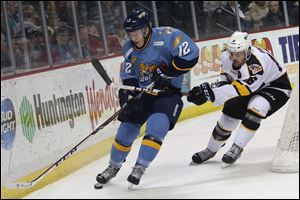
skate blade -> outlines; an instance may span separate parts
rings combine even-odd
[[[135,189],[135,185],[131,183],[128,183],[128,189],[129,191],[133,191]]]
[[[231,164],[223,162],[222,163],[221,167],[224,169],[232,166],[233,164],[234,163]]]
[[[189,166],[198,166],[199,164],[200,163],[196,163],[192,161],[189,163]]]

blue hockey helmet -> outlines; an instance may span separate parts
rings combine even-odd
[[[131,11],[127,17],[124,23],[124,26],[123,26],[126,32],[132,32],[137,30],[142,29],[148,25],[149,23],[150,25],[150,18],[147,12],[142,9],[135,9]]]

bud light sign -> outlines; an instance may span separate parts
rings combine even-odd
[[[12,146],[15,137],[16,131],[16,119],[14,107],[11,100],[10,99],[6,99],[2,101],[1,102],[1,147],[7,150],[10,150]]]

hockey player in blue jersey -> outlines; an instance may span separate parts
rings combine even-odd
[[[139,133],[142,125],[147,122],[145,135],[143,138],[136,163],[132,171],[127,180],[134,185],[138,185],[145,170],[155,158],[160,149],[164,139],[169,130],[173,129],[177,121],[183,107],[182,96],[180,91],[182,86],[183,74],[191,70],[198,60],[199,50],[193,40],[180,30],[167,27],[152,28],[148,13],[141,9],[135,9],[129,14],[124,23],[124,28],[130,40],[125,43],[123,49],[123,55],[125,59],[122,65],[120,75],[124,85],[146,87],[154,82],[154,88],[166,91],[155,96],[145,92],[139,99],[129,99],[139,93],[126,90],[119,90],[120,105],[128,104],[121,113],[117,119],[122,122],[119,127],[113,144],[111,150],[109,165],[102,173],[98,174],[96,178],[99,183],[105,184],[113,178],[117,174],[130,151],[132,145]]]

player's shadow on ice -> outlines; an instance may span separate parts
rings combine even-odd
[[[206,164],[206,167],[210,167],[216,165],[220,167],[213,169],[213,173],[219,170],[216,176],[212,176],[204,172],[201,176],[199,173],[195,174],[193,179],[190,181],[186,181],[186,176],[191,176],[191,172],[187,171],[186,174],[181,175],[184,181],[183,183],[180,183],[180,178],[174,178],[174,172],[177,169],[174,169],[173,173],[168,173],[163,176],[153,179],[152,177],[151,181],[145,181],[143,184],[141,181],[141,186],[130,192],[137,194],[141,199],[145,194],[145,198],[149,198],[150,193],[152,198],[158,197],[159,198],[164,198],[164,196],[168,198],[172,196],[179,198],[188,198],[184,195],[188,195],[186,192],[191,188],[197,187],[201,188],[201,185],[205,185],[210,183],[214,183],[221,182],[225,185],[231,182],[236,181],[243,183],[243,181],[248,181],[249,178],[257,177],[262,178],[265,176],[269,176],[272,172],[270,171],[271,161],[250,163],[236,163],[236,165],[229,168],[223,169],[221,167],[221,161],[211,161]],[[164,185],[154,186],[161,178],[170,180],[174,179],[174,181],[165,186]],[[147,176],[142,178],[147,179]],[[198,171],[201,171],[200,167]],[[195,181],[195,176],[197,177]]]
[[[189,164],[178,165],[179,162],[162,165],[157,165],[153,167],[147,176],[143,177],[146,182],[141,182],[141,187],[136,189],[135,192],[147,194],[148,191],[154,194],[167,194],[169,189],[170,194],[175,191],[180,191],[183,187],[199,186],[211,183],[223,182],[225,184],[230,184],[231,181],[246,181],[251,178],[256,177],[262,178],[273,174],[270,169],[274,150],[275,147],[260,147],[262,148],[251,149],[244,151],[242,157],[233,165],[224,169],[222,167],[221,154],[202,164],[193,166],[189,166]],[[167,183],[164,187],[163,183],[158,186],[154,186],[162,180],[170,180],[171,183]],[[160,170],[160,174],[155,173]],[[147,181],[148,177],[152,180]],[[162,175],[161,172],[165,172]],[[258,155],[260,155],[258,160]]]

